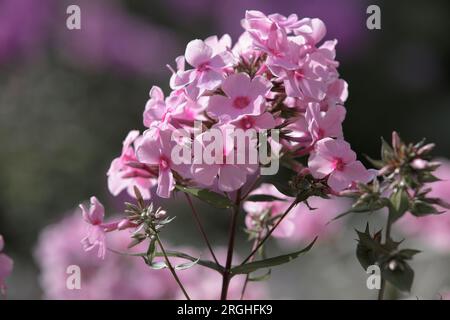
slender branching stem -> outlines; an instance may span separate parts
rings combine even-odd
[[[385,242],[391,241],[389,240],[392,238],[390,238],[392,222],[392,210],[394,210],[393,208],[389,208],[388,216],[386,225],[385,238]],[[381,278],[381,282],[380,289],[378,293],[378,300],[383,300],[386,287],[386,281],[382,276]]]
[[[178,285],[182,291],[187,300],[191,300],[176,272],[169,260],[169,259],[161,241],[157,233],[155,236],[158,244],[165,259],[165,261],[169,269]]]
[[[256,245],[252,251],[247,257],[241,264],[242,265],[249,261],[258,251],[270,237],[275,230],[287,215],[297,204],[298,203],[295,199],[291,204],[281,216],[277,222],[275,224],[268,232],[260,242]]]
[[[199,216],[193,204],[191,197],[186,193],[184,193],[188,202],[195,220],[198,228],[210,252],[213,259],[218,266],[220,266],[218,259],[217,259],[210,242],[207,236],[205,229],[204,229]]]

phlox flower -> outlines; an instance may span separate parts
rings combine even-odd
[[[214,116],[222,120],[227,121],[239,119],[246,115],[256,116],[264,112],[265,108],[265,100],[264,96],[267,94],[271,87],[270,83],[263,78],[258,76],[252,79],[245,73],[238,73],[229,76],[224,81],[221,87],[226,96],[220,95],[215,95],[210,98],[207,111]]]
[[[139,161],[146,164],[157,168],[158,172],[158,183],[156,194],[161,197],[169,198],[171,193],[175,186],[175,179],[172,170],[184,175],[185,176],[188,172],[186,165],[175,163],[172,159],[172,151],[177,142],[172,139],[172,128],[168,128],[163,130],[150,129],[145,132],[142,140],[137,149],[136,153]]]
[[[321,106],[317,103],[310,103],[307,109],[305,118],[308,125],[309,134],[314,142],[326,137],[343,138],[342,125],[346,115],[346,110],[342,105],[337,105],[334,107],[327,110],[329,111],[321,111]]]
[[[122,219],[114,222],[104,223],[104,216],[105,214],[104,207],[96,197],[91,197],[89,209],[82,204],[78,205],[82,213],[83,219],[88,225],[87,234],[81,241],[84,251],[90,251],[97,247],[98,247],[98,257],[104,260],[106,253],[106,232],[109,232],[117,230],[121,230],[136,227],[128,219]]]
[[[108,179],[108,187],[110,192],[115,196],[124,190],[127,190],[128,194],[133,197],[135,194],[133,190],[134,186],[138,188],[144,199],[150,199],[150,188],[154,186],[156,182],[156,177],[148,168],[141,164],[139,164],[135,153],[135,147],[134,147],[141,138],[139,135],[139,131],[134,130],[129,132],[123,143],[122,151],[121,155],[113,160],[107,173]]]
[[[255,173],[258,167],[258,164],[249,163],[248,152],[251,146],[255,149],[256,139],[245,140],[246,145],[238,147],[233,135],[235,127],[229,124],[218,127],[212,127],[218,134],[217,138],[209,136],[209,132],[202,133],[196,137],[194,143],[198,145],[201,149],[202,159],[195,161],[191,167],[191,173],[194,180],[199,183],[206,186],[212,186],[217,179],[218,188],[223,191],[228,192],[235,191],[244,185],[247,179],[247,175]],[[238,156],[242,154],[245,163],[238,163]],[[215,140],[220,138],[220,142]],[[242,147],[246,148],[243,151]]]
[[[197,98],[198,90],[194,87],[184,88],[173,91],[169,97],[165,98],[162,90],[157,86],[153,86],[150,91],[150,98],[147,103],[143,115],[143,122],[145,126],[149,128],[154,127],[158,127],[164,129],[170,125],[178,128],[184,125],[192,125],[194,120],[201,120],[203,119],[200,113],[203,111],[206,106],[201,103],[207,99],[205,98]]]
[[[13,261],[10,257],[3,253],[2,253],[4,246],[4,240],[2,235],[0,235],[0,294],[5,295],[6,293],[6,288],[5,279],[12,273],[13,267]]]
[[[230,53],[227,51],[215,54],[215,49],[217,52],[217,47],[211,39],[209,43],[214,45],[214,48],[209,45],[204,41],[197,39],[188,43],[184,56],[186,61],[195,69],[188,70],[184,70],[184,61],[181,57],[177,59],[177,70],[173,77],[172,84],[179,88],[195,82],[195,85],[203,91],[206,90],[213,90],[220,85],[224,78],[224,69],[232,65],[233,59]]]
[[[268,67],[275,76],[282,80],[285,86],[286,94],[291,97],[297,97],[304,100],[306,99],[321,100],[325,99],[328,84],[337,79],[337,72],[334,65],[327,59],[323,55],[323,53],[316,51],[311,51],[312,49],[306,46],[292,42],[291,41],[284,57],[269,57],[267,63]]]
[[[374,176],[365,168],[361,162],[356,160],[356,155],[347,142],[339,139],[326,138],[317,142],[315,149],[309,158],[308,165],[312,175],[319,179],[327,177],[327,183],[336,193],[349,187],[354,182],[368,183]]]

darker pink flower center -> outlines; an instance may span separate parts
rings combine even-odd
[[[332,163],[332,166],[335,170],[340,171],[344,170],[345,164],[341,158],[335,158]]]
[[[253,118],[248,116],[244,116],[240,121],[240,124],[243,129],[249,129],[253,127],[255,122]]]
[[[305,77],[304,73],[302,69],[297,69],[294,73],[295,78],[299,80],[299,79],[303,79]]]
[[[247,107],[250,103],[250,99],[248,97],[244,96],[239,96],[235,98],[233,102],[233,107],[234,107],[238,109],[242,109]]]
[[[207,62],[200,64],[197,68],[198,71],[200,72],[204,72],[210,69],[210,67],[208,63],[209,62]]]
[[[167,157],[163,156],[161,156],[159,162],[159,166],[161,171],[162,170],[164,171],[170,168],[170,161]]]

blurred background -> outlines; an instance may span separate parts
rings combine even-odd
[[[426,1],[302,0],[242,0],[224,1],[202,0],[82,0],[0,0],[0,231],[6,242],[5,252],[15,260],[14,274],[7,281],[10,299],[37,299],[48,296],[42,280],[42,264],[36,264],[36,247],[42,230],[73,213],[79,202],[95,195],[105,203],[109,213],[119,212],[126,197],[112,198],[107,191],[106,173],[112,159],[119,155],[123,138],[130,129],[143,129],[141,119],[149,89],[155,84],[167,90],[170,73],[165,64],[173,64],[177,56],[183,54],[186,43],[192,39],[229,33],[235,41],[241,32],[240,21],[247,9],[257,9],[267,13],[297,14],[301,17],[318,17],[327,24],[327,39],[338,38],[337,58],[341,63],[340,74],[349,84],[348,114],[344,126],[345,137],[359,154],[367,154],[375,158],[379,155],[380,135],[388,139],[395,128],[407,142],[424,138],[437,143],[436,155],[450,158],[450,102],[449,83],[450,44],[448,32],[450,26],[448,1]],[[373,226],[381,226],[384,220],[381,215],[349,218],[335,235],[317,245],[306,257],[274,270],[268,283],[266,297],[294,299],[362,299],[375,297],[376,293],[366,288],[366,274],[356,260],[354,227],[363,229],[368,218]],[[436,250],[423,240],[410,238],[405,245],[425,249],[412,264],[417,273],[412,295],[428,299],[435,298],[450,286],[450,250]],[[170,241],[173,245],[198,246],[202,245],[183,198],[161,204],[178,219],[170,225]],[[218,246],[225,245],[229,214],[196,202],[206,227]],[[366,25],[366,7],[377,3],[381,9],[382,30],[367,30]],[[66,9],[72,3],[81,7],[81,30],[68,30]],[[268,248],[273,255],[287,250],[293,245],[275,242]],[[250,247],[241,231],[237,249],[244,255]],[[66,241],[64,232],[59,233],[60,241]],[[307,242],[298,241],[294,247],[298,248]],[[50,250],[50,256],[59,254]]]

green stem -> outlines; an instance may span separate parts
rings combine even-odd
[[[287,215],[295,206],[297,202],[295,199],[282,215],[280,218],[259,243],[241,264],[242,265],[249,261],[258,251],[261,247],[270,237],[274,231]]]
[[[215,255],[209,240],[201,222],[196,210],[190,197],[187,193],[184,193],[186,197],[190,207],[195,220],[198,228],[210,252],[213,259],[218,266],[220,266],[218,260]]]
[[[223,273],[223,277],[221,295],[221,300],[226,300],[228,292],[229,285],[231,278],[231,270],[234,247],[237,223],[237,217],[239,213],[240,209],[241,199],[241,188],[237,192],[235,204],[232,209],[232,214],[230,226],[227,255],[225,269]]]
[[[165,259],[167,265],[175,280],[179,286],[187,300],[191,300],[183,285],[171,263],[170,262],[166,252],[158,235],[157,233],[156,236],[156,240],[161,249],[161,251]]]
[[[389,207],[388,217],[387,219],[385,235],[385,242],[391,241],[390,240],[391,238],[390,233],[391,235],[392,218],[393,214],[392,210],[394,210],[393,208]],[[378,300],[383,300],[386,287],[386,281],[382,276],[381,278],[381,282],[380,289],[378,293]]]

